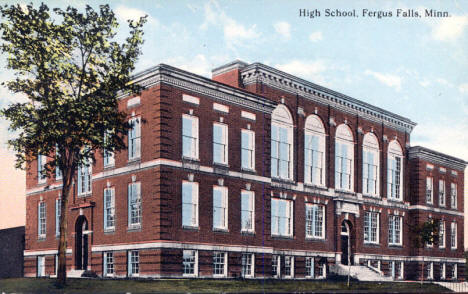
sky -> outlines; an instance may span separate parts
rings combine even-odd
[[[148,14],[148,22],[145,26],[143,53],[137,65],[138,71],[160,63],[166,63],[211,78],[211,69],[236,59],[248,62],[260,62],[411,119],[418,124],[411,134],[411,144],[424,146],[468,161],[468,1],[290,1],[223,1],[219,0],[185,1],[84,1],[70,0],[65,4],[61,1],[47,1],[49,7],[63,7],[68,4],[83,9],[87,3],[95,8],[100,4],[109,3],[122,26],[117,37],[122,40],[128,32],[125,20]],[[13,170],[12,153],[6,148],[5,141],[13,135],[7,132],[7,122],[0,120],[0,135],[1,181],[7,176],[9,182],[24,188],[24,172]],[[0,213],[6,205],[18,207],[18,219],[24,221],[24,204],[16,206],[11,198],[24,203],[23,195],[12,195],[1,188],[0,193]],[[0,107],[25,98],[13,95],[0,85]],[[13,74],[5,69],[5,56],[0,55],[0,81],[11,79]],[[442,18],[425,17],[425,9],[447,12],[450,17]],[[321,15],[313,18],[299,16],[300,8],[312,11],[317,9]],[[357,16],[337,17],[326,16],[327,9],[332,12],[355,12]],[[422,17],[409,17],[397,16],[398,11],[414,15],[415,11]],[[0,214],[0,227],[5,226],[5,218]],[[363,17],[363,9],[369,12]],[[379,12],[387,17],[378,17]],[[14,1],[5,1],[9,3],[21,3]],[[36,5],[41,1],[32,1]]]

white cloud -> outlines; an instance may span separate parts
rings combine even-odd
[[[468,94],[468,83],[462,83],[464,84],[460,84],[458,90],[459,88],[459,92],[463,94]]]
[[[322,32],[320,31],[316,31],[318,32],[314,32],[309,35],[309,40],[312,42],[317,42],[321,40],[322,40]]]
[[[216,1],[213,0],[205,4],[204,10],[205,14],[205,18],[203,24],[199,27],[203,30],[208,29],[210,25],[217,26],[222,26],[224,39],[228,48],[233,49],[237,46],[245,46],[250,42],[260,37],[262,35],[258,32],[255,24],[247,27],[239,23],[229,16],[224,12]]]
[[[428,87],[430,85],[430,81],[428,80],[423,80],[418,83],[423,87]]]
[[[308,79],[315,83],[318,83],[324,85],[329,84],[325,80],[321,73],[325,72],[329,68],[324,60],[319,59],[313,61],[293,60],[287,63],[281,64],[276,64],[274,67],[291,74],[299,76],[303,78]]]
[[[284,21],[281,21],[274,24],[274,28],[276,32],[286,39],[289,40],[291,36],[291,27],[289,23]]]
[[[441,78],[436,79],[437,82],[442,85],[449,87],[453,87],[453,84],[446,80],[447,79]]]
[[[158,23],[157,19],[153,18],[150,14],[142,10],[125,6],[121,5],[120,5],[114,10],[115,12],[116,18],[122,23],[127,23],[127,20],[137,20],[141,17],[148,15],[148,24],[156,24]]]
[[[365,72],[365,74],[373,77],[382,83],[390,87],[395,88],[396,91],[400,91],[401,89],[402,78],[399,76],[391,74],[386,74],[372,71],[368,69]]]
[[[464,33],[465,29],[468,25],[468,18],[467,14],[462,16],[453,16],[445,18],[439,21],[433,25],[432,33],[432,37],[436,40],[441,41],[453,41],[457,39]]]
[[[181,57],[182,56],[171,58],[164,61],[171,65],[206,77],[211,77],[211,71],[214,66],[203,54],[199,54],[192,58]]]

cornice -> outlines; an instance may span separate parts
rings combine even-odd
[[[410,160],[415,158],[420,159],[436,164],[453,169],[459,170],[463,172],[467,164],[464,160],[451,156],[442,153],[420,146],[414,146],[409,149],[408,155]]]
[[[230,103],[238,105],[244,108],[248,108],[253,110],[267,113],[271,113],[277,104],[272,101],[262,97],[212,80],[162,63],[156,66],[136,74],[132,78],[132,82],[137,83],[145,89],[149,88],[162,83],[189,91],[201,95],[209,96],[215,100],[226,103]],[[117,98],[121,99],[129,96],[129,93],[120,92]]]
[[[327,88],[317,85],[271,67],[258,63],[254,63],[241,70],[241,78],[245,86],[254,83],[261,82],[267,85],[293,94],[298,94],[309,100],[325,105],[330,105],[334,108],[379,123],[383,123],[388,126],[404,132],[410,133],[417,124],[409,119],[390,112]]]
[[[212,70],[212,75],[214,76],[218,75],[231,71],[235,69],[241,69],[247,66],[249,64],[240,60],[236,60],[234,61],[229,63],[218,67]]]

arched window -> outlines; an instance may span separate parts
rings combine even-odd
[[[342,124],[337,127],[336,131],[335,142],[335,188],[338,189],[348,191],[353,191],[353,174],[354,146],[354,141],[352,133],[350,128],[346,124]]]
[[[362,193],[366,195],[377,196],[379,193],[379,144],[376,136],[372,133],[368,133],[364,136],[363,143],[363,158],[362,163],[363,165],[362,170],[363,174],[362,176],[363,182],[362,187]]]
[[[291,114],[284,105],[278,105],[272,114],[271,141],[271,176],[278,178],[292,180],[293,176],[293,122]]]
[[[317,115],[309,115],[305,121],[304,154],[304,183],[309,184],[323,186],[325,185],[325,129],[321,120]]]
[[[399,143],[395,139],[389,143],[388,150],[387,180],[387,198],[389,199],[401,201],[403,200],[402,196],[403,186],[403,156],[402,149]]]

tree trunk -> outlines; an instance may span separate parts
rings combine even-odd
[[[56,283],[58,287],[63,287],[66,283],[66,272],[67,268],[66,263],[67,234],[68,228],[67,230],[68,206],[68,201],[71,190],[72,185],[72,181],[74,174],[74,169],[73,164],[70,168],[65,168],[65,172],[62,172],[63,177],[62,194],[61,198],[60,231],[60,235],[58,249],[58,260],[57,279]]]
[[[350,242],[351,234],[349,226],[348,228],[348,245],[347,243],[348,249],[348,270],[347,285],[348,289],[350,286],[350,281],[351,263],[351,246]]]

